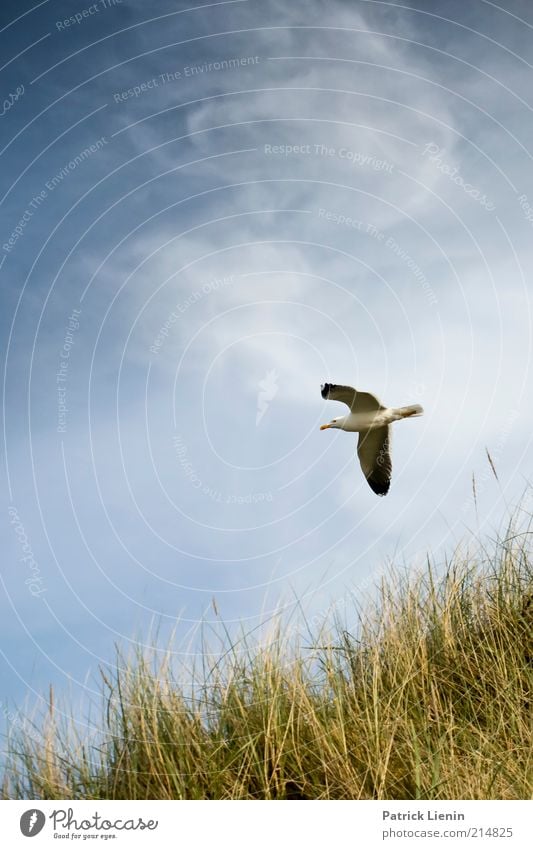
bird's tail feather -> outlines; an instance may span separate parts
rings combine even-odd
[[[422,415],[424,411],[421,405],[416,404],[398,408],[394,411],[399,415],[400,418],[404,418]]]

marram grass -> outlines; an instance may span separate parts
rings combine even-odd
[[[31,728],[14,728],[8,738],[8,757],[3,782],[3,798],[56,799],[529,799],[533,790],[532,714],[533,640],[533,574],[529,534],[496,543],[490,555],[483,551],[477,559],[456,556],[439,579],[431,566],[411,579],[396,571],[382,582],[378,598],[361,613],[354,612],[350,630],[335,617],[304,645],[280,628],[263,646],[248,648],[245,640],[227,645],[216,660],[204,660],[189,670],[188,680],[172,671],[171,655],[158,662],[158,651],[118,658],[113,674],[102,673],[102,703],[98,718],[82,731],[80,721],[55,718],[59,711],[51,706],[46,719]]]

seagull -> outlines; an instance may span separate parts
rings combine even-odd
[[[351,387],[326,383],[321,386],[322,398],[346,403],[350,411],[347,415],[335,418],[330,422],[321,426],[320,430],[336,428],[346,431],[359,433],[357,451],[362,470],[371,489],[379,496],[385,496],[389,491],[392,472],[392,465],[390,451],[391,431],[390,426],[392,422],[405,418],[423,415],[423,409],[419,404],[396,408],[384,407],[375,395],[359,391]]]

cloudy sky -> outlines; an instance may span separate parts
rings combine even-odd
[[[526,0],[397,3],[374,0],[227,0],[211,3],[127,0],[4,2],[0,11],[2,48],[1,163],[2,226],[0,256],[3,371],[1,705],[4,713],[53,684],[61,692],[92,693],[96,667],[112,658],[114,642],[127,646],[159,626],[162,642],[176,629],[175,650],[195,653],[200,621],[259,632],[276,612],[319,617],[332,604],[367,591],[387,562],[414,569],[430,550],[438,562],[473,535],[493,533],[531,481],[531,281],[533,250],[533,10]],[[324,380],[372,390],[391,406],[422,402],[426,415],[394,426],[394,482],[386,499],[377,498],[364,481],[355,456],[355,436],[336,431],[320,432],[318,426],[343,410],[319,396]],[[490,470],[485,449],[490,451],[499,479]]]

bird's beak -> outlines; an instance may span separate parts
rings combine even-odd
[[[320,426],[320,431],[330,428],[330,424],[324,424]]]

